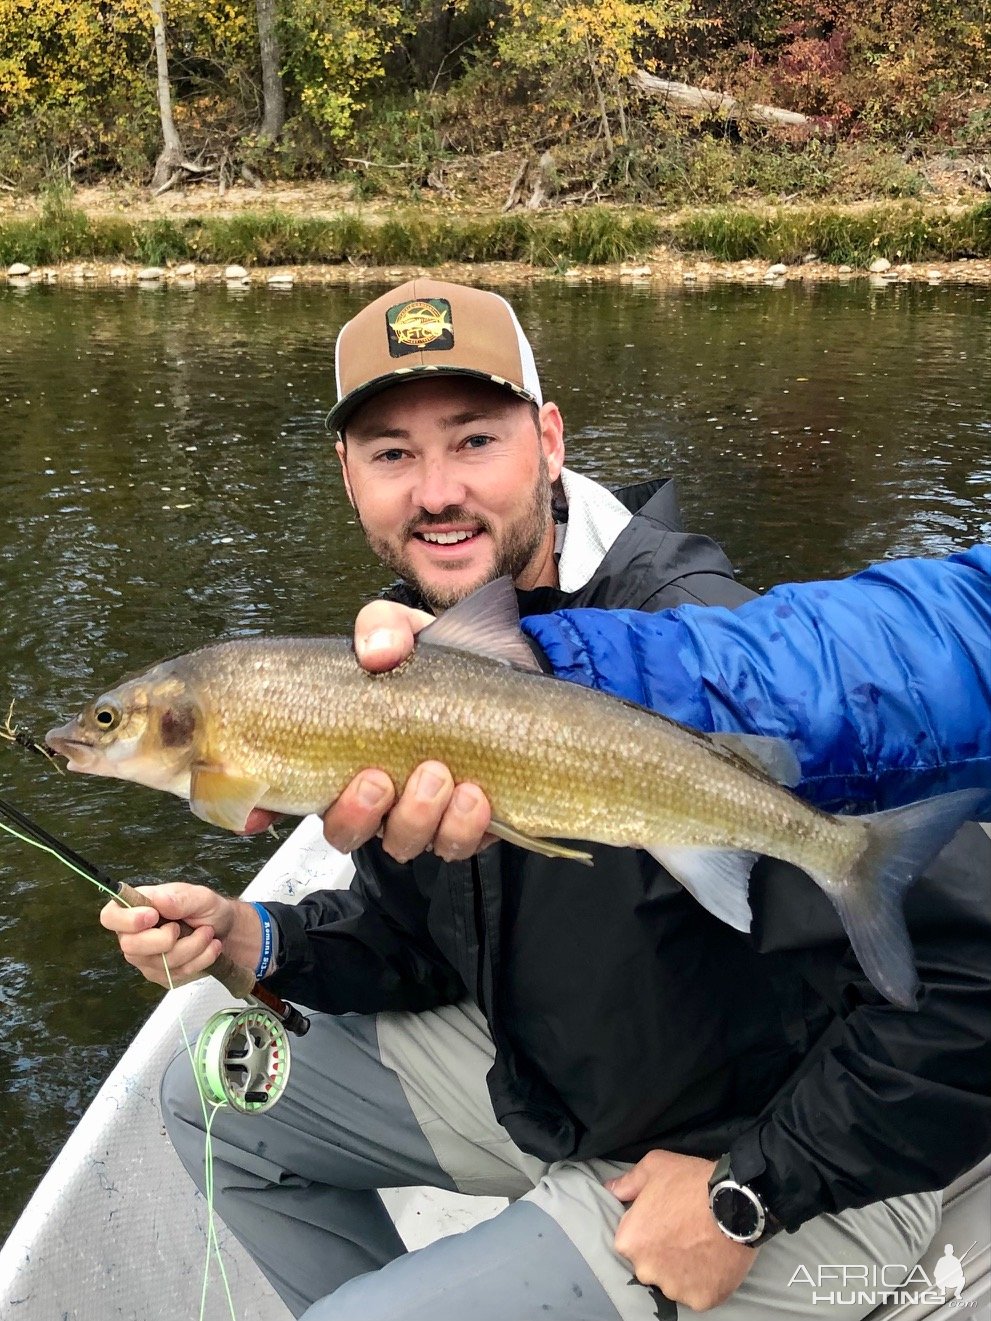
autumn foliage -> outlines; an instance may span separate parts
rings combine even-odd
[[[437,158],[516,141],[579,150],[604,162],[596,187],[620,180],[631,186],[664,169],[664,153],[675,133],[704,136],[713,126],[665,118],[630,90],[635,68],[803,112],[835,143],[937,141],[991,150],[991,32],[982,0],[567,0],[276,0],[277,30],[288,120],[276,143],[258,142],[262,92],[254,0],[164,0],[173,109],[186,151],[196,160],[242,163],[271,176],[328,175],[352,167],[355,156],[423,165],[424,180]],[[37,184],[47,178],[91,179],[115,173],[148,179],[160,142],[149,0],[0,0],[0,181]],[[636,156],[653,153],[648,171]]]

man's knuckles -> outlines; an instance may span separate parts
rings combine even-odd
[[[653,1149],[645,1154],[637,1164],[648,1174],[656,1174],[665,1169],[670,1163],[669,1157],[671,1153],[658,1149]]]
[[[729,1296],[728,1292],[721,1294],[709,1289],[701,1289],[691,1286],[686,1286],[673,1301],[680,1303],[697,1312],[704,1312],[716,1306]]]
[[[639,1246],[640,1236],[628,1225],[628,1218],[625,1214],[620,1220],[614,1236],[614,1248],[620,1255],[633,1262],[634,1258],[633,1253]]]

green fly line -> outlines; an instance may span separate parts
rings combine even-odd
[[[200,1306],[199,1321],[204,1321],[211,1255],[215,1255],[232,1321],[237,1321],[234,1304],[216,1230],[214,1207],[212,1128],[215,1116],[225,1103],[212,1101],[205,1093],[194,1059],[192,1047],[181,1012],[176,1012],[186,1053],[190,1061],[201,1106],[205,1127],[204,1169],[207,1198],[207,1241]],[[61,863],[124,907],[133,906],[110,888],[65,857],[55,849],[21,832],[0,819],[0,829],[18,840],[54,857]],[[164,953],[162,959],[169,990],[176,990]]]

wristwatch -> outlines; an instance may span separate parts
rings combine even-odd
[[[709,1180],[709,1206],[717,1225],[723,1234],[734,1242],[756,1247],[777,1233],[782,1227],[753,1188],[734,1179],[731,1168],[730,1156],[727,1152],[720,1158]]]

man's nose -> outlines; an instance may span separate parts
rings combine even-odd
[[[449,507],[465,503],[466,487],[451,464],[443,461],[431,461],[423,467],[412,495],[414,502],[427,512],[436,514]]]

